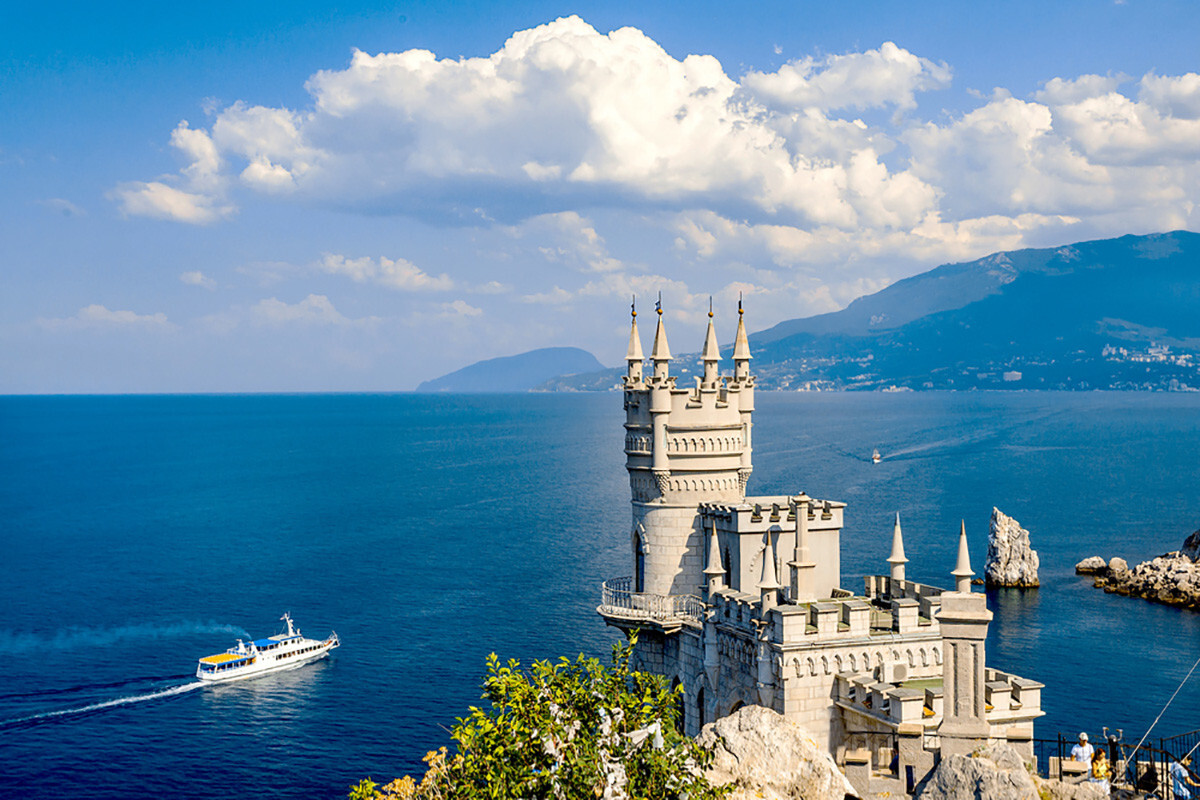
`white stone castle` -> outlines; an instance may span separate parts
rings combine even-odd
[[[627,632],[638,631],[635,665],[683,685],[683,728],[689,733],[745,704],[763,704],[797,723],[831,751],[856,786],[886,767],[911,790],[942,755],[969,751],[988,740],[1006,740],[1031,760],[1034,719],[1040,716],[1040,684],[985,666],[984,648],[990,614],[984,594],[972,593],[965,529],[960,534],[954,591],[905,580],[906,557],[897,516],[886,575],[867,576],[860,592],[841,586],[840,540],[845,504],[804,494],[748,497],[745,492],[752,470],[754,391],[750,351],[740,303],[731,377],[719,375],[720,354],[711,311],[702,355],[703,373],[693,386],[676,386],[660,304],[648,377],[634,311],[624,383],[625,447],[632,499],[632,576],[606,581],[599,612],[606,622]]]

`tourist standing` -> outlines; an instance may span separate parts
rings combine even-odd
[[[1109,781],[1110,767],[1105,751],[1101,748],[1095,752],[1091,766],[1091,774],[1089,780],[1094,783],[1098,784],[1106,794],[1110,792],[1110,785]]]
[[[1186,756],[1178,761],[1172,761],[1168,770],[1171,780],[1172,800],[1190,800],[1195,796],[1190,787],[1200,786],[1197,782],[1192,779],[1187,766],[1191,761],[1190,757]]]
[[[1086,732],[1079,733],[1079,743],[1072,748],[1071,753],[1072,760],[1087,765],[1090,769],[1092,762],[1094,753],[1094,749],[1088,742],[1088,736]]]

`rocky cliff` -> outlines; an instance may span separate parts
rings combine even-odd
[[[821,748],[809,734],[774,711],[760,706],[745,706],[732,714],[705,726],[697,740],[705,747],[714,749],[714,760],[706,775],[712,785],[733,785],[730,800],[841,800],[858,796],[828,752]]]
[[[1037,552],[1032,549],[1029,532],[1020,526],[1018,522],[994,507],[990,523],[987,557],[985,567],[985,582],[988,587],[1037,587],[1039,583],[1038,573],[1039,563]]]

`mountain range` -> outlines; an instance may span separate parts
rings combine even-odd
[[[971,262],[943,265],[859,298],[840,311],[782,322],[750,336],[754,372],[761,388],[787,390],[1052,389],[1190,390],[1200,386],[1200,233],[1177,231],[1078,243],[1060,247],[999,252]],[[618,385],[624,367],[550,377],[536,388],[543,390],[606,390]],[[671,368],[683,387],[702,369],[696,353],[675,358]]]

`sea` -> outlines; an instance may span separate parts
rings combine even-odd
[[[631,572],[629,492],[624,465],[620,394],[481,395],[368,394],[0,397],[0,796],[27,798],[227,797],[340,798],[363,776],[380,782],[421,771],[424,753],[450,743],[448,729],[476,703],[487,654],[528,661],[581,653],[605,657],[619,635],[596,616],[601,581]],[[889,393],[763,394],[756,399],[752,494],[807,493],[848,503],[842,540],[843,587],[861,591],[863,575],[886,573],[894,514],[902,518],[910,579],[950,586],[960,521],[965,521],[974,569],[982,573],[990,512],[996,506],[1028,528],[1041,560],[1040,589],[989,591],[988,664],[1046,683],[1037,737],[1120,728],[1129,737],[1168,736],[1200,727],[1200,670],[1185,680],[1200,656],[1200,614],[1103,593],[1072,569],[1091,554],[1140,561],[1177,548],[1200,523],[1200,395],[1121,393]],[[200,687],[193,675],[197,658],[279,630],[284,611],[314,638],[336,630],[343,644],[330,659],[243,683]]]

